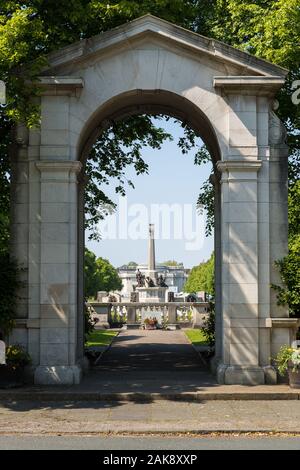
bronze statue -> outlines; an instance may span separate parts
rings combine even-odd
[[[146,286],[149,287],[155,287],[154,281],[148,276],[145,278]]]
[[[157,285],[160,287],[168,287],[166,283],[165,284],[165,280],[166,278],[161,275],[159,275],[157,279]]]
[[[137,286],[138,287],[144,287],[145,285],[145,276],[141,273],[139,269],[138,269],[136,274]]]

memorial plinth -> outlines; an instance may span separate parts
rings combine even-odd
[[[136,290],[139,294],[139,302],[141,303],[152,302],[157,303],[161,302],[165,302],[166,292],[168,289],[168,287],[153,286],[155,287],[137,287]]]

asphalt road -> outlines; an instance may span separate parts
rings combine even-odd
[[[214,437],[210,438],[204,437],[176,437],[156,436],[138,437],[86,436],[0,436],[0,450],[127,450],[236,450],[300,450],[300,437]]]

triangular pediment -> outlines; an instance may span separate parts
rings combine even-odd
[[[87,62],[97,56],[108,53],[114,50],[118,51],[123,47],[131,48],[134,42],[141,39],[145,41],[148,37],[149,41],[157,40],[170,46],[183,48],[195,56],[195,59],[205,55],[212,60],[243,69],[241,75],[253,75],[285,77],[288,71],[283,68],[232,47],[226,44],[195,33],[149,14],[123,25],[88,39],[83,40],[61,49],[48,55],[49,65],[43,74],[48,75],[52,73],[63,73],[65,68],[72,64]]]

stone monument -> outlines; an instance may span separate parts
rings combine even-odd
[[[136,276],[137,280],[137,284],[136,290],[139,296],[139,301],[143,303],[147,302],[149,303],[153,302],[154,303],[165,302],[166,292],[168,288],[163,277],[162,276],[158,276],[158,272],[155,268],[155,252],[154,229],[154,225],[149,223],[149,231],[148,254],[148,269],[145,277],[142,275],[138,269]]]

